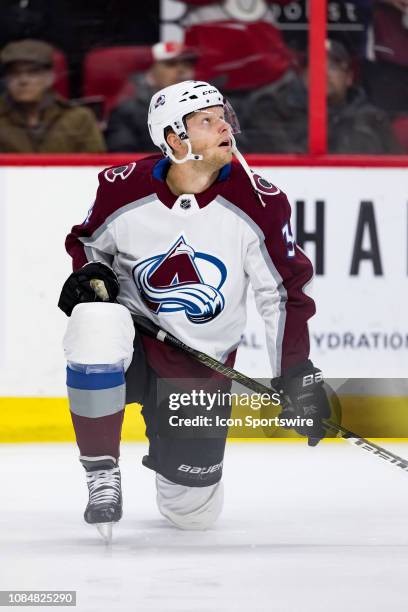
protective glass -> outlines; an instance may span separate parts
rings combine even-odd
[[[224,98],[224,112],[225,120],[231,127],[232,134],[237,134],[241,133],[239,121],[237,116],[231,104],[228,100]]]
[[[224,121],[229,124],[232,134],[237,134],[241,133],[239,121],[235,112],[232,106],[228,100],[224,99],[224,104],[223,108],[224,114]],[[203,127],[207,127],[210,128],[217,124],[220,119],[219,115],[213,111],[208,110],[204,108],[193,112],[195,114],[201,113],[203,116]]]

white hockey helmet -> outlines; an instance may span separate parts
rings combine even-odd
[[[190,113],[214,106],[223,106],[225,115],[225,119],[230,126],[232,133],[239,133],[239,124],[234,111],[216,87],[206,82],[190,80],[166,87],[154,94],[151,100],[148,113],[148,125],[150,134],[154,144],[160,148],[165,156],[170,157],[174,163],[183,163],[188,160],[201,160],[202,156],[192,154],[191,144],[188,138],[184,118]],[[165,132],[166,127],[171,127],[178,136],[187,143],[188,151],[186,156],[180,160],[174,157],[173,151],[166,141]]]
[[[161,89],[152,96],[148,113],[148,127],[153,143],[160,148],[164,155],[168,157],[176,164],[180,164],[190,160],[199,161],[203,159],[202,155],[194,154],[187,133],[187,129],[184,119],[189,114],[209,107],[218,106],[223,106],[225,121],[230,125],[230,134],[232,145],[232,152],[243,167],[249,178],[254,189],[257,193],[261,203],[265,205],[260,194],[271,195],[271,191],[265,191],[255,182],[253,174],[244,158],[237,148],[234,135],[240,132],[239,122],[231,104],[227,101],[216,87],[206,82],[189,80]],[[188,148],[186,155],[181,159],[176,158],[166,140],[166,130],[169,126],[185,142]]]

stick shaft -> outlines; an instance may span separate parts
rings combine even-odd
[[[164,343],[180,350],[188,354],[197,361],[232,380],[234,380],[246,387],[258,393],[274,393],[280,395],[278,391],[272,387],[268,387],[236,370],[223,364],[214,358],[185,344],[170,333],[162,329],[150,320],[140,316],[133,316],[134,323],[139,331]],[[408,472],[408,461],[386,449],[360,436],[344,427],[326,419],[323,422],[324,426],[341,434],[343,438],[355,445],[388,462]]]

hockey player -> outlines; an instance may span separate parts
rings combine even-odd
[[[321,420],[330,413],[320,372],[309,359],[308,320],[315,312],[314,301],[303,292],[312,277],[312,264],[295,242],[291,232],[289,203],[284,193],[262,177],[252,173],[234,144],[238,123],[233,110],[214,86],[205,82],[187,81],[158,91],[151,100],[148,116],[149,135],[163,153],[101,172],[95,202],[83,224],[74,227],[66,239],[66,247],[73,260],[73,272],[62,289],[59,305],[70,318],[64,342],[70,410],[89,489],[89,502],[84,515],[88,523],[111,525],[122,516],[121,482],[118,464],[121,429],[126,402],[141,402],[150,451],[143,463],[156,472],[157,501],[160,512],[173,524],[182,529],[206,529],[217,519],[222,507],[222,464],[226,437],[173,438],[161,435],[158,427],[163,401],[158,410],[157,383],[164,378],[206,377],[205,384],[222,385],[217,374],[191,362],[186,355],[134,331],[132,315],[143,314],[188,344],[232,366],[246,320],[246,294],[249,281],[253,287],[259,312],[263,318],[274,383],[290,397],[296,416],[314,415],[314,426],[301,431],[313,446],[325,435]],[[108,301],[103,302],[95,288],[95,278],[103,282]]]

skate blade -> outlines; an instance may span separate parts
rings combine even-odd
[[[112,542],[112,525],[114,525],[110,522],[106,522],[108,523],[97,523],[95,524],[97,528],[98,531],[106,544],[111,544]]]

